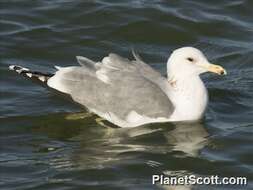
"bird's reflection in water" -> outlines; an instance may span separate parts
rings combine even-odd
[[[181,124],[183,123],[171,124],[168,123],[164,124],[155,124],[137,127],[135,128],[98,128],[90,130],[89,136],[86,132],[81,133],[79,137],[80,142],[80,149],[74,154],[73,159],[77,163],[84,169],[100,168],[101,169],[109,167],[123,167],[121,166],[128,163],[144,165],[145,164],[147,168],[150,168],[150,175],[157,173],[163,174],[166,176],[183,176],[193,174],[189,171],[185,170],[167,169],[167,166],[171,166],[169,160],[173,160],[171,164],[179,157],[183,158],[186,157],[198,157],[201,150],[208,142],[208,134],[202,123],[197,123]],[[191,186],[169,186],[163,185],[161,188],[178,190],[191,189]]]
[[[86,148],[90,148],[94,149],[99,148],[96,146],[102,146],[98,150],[105,153],[109,152],[111,156],[115,153],[115,154],[133,151],[155,152],[162,153],[177,151],[185,153],[179,155],[185,156],[196,157],[201,149],[209,142],[207,140],[208,134],[202,123],[192,123],[186,124],[180,123],[174,124],[170,124],[159,124],[143,126],[132,128],[109,128],[95,129],[90,131],[97,137],[92,139],[88,138],[87,140],[87,133],[81,133],[79,137],[81,143],[81,147]],[[93,146],[89,146],[89,144],[93,144]]]
[[[39,126],[47,126],[39,128],[40,132],[45,132],[55,140],[65,141],[64,138],[71,142],[75,142],[76,146],[71,148],[72,150],[68,152],[65,147],[64,155],[60,156],[58,151],[57,156],[50,158],[50,166],[58,170],[63,168],[68,169],[82,171],[85,173],[89,171],[101,171],[116,168],[131,175],[145,179],[149,178],[148,184],[151,183],[151,176],[154,174],[163,174],[166,176],[181,176],[193,174],[190,170],[178,166],[182,160],[189,158],[195,158],[199,156],[199,153],[208,142],[208,134],[202,123],[176,124],[167,123],[159,124],[154,124],[132,128],[118,128],[104,127],[99,125],[95,122],[94,115],[77,120],[70,120],[62,121],[62,114],[58,121],[54,115],[53,119],[47,119],[47,123]],[[169,186],[163,185],[162,188],[169,189],[190,189],[193,187],[187,186]],[[134,169],[136,166],[142,168],[142,170]]]
[[[198,156],[199,151],[207,144],[207,138],[209,134],[208,133],[204,127],[202,123],[197,123],[181,124],[177,123],[172,131],[168,132],[166,136],[169,144],[173,145],[173,150],[177,151],[181,151],[188,155],[193,157]]]
[[[172,149],[175,151],[179,151],[183,152],[185,157],[198,157],[200,153],[200,152],[208,143],[208,137],[209,135],[204,126],[202,123],[189,123],[187,124],[179,123],[175,126],[174,130],[170,131],[166,136],[168,140],[168,143],[172,145]],[[183,177],[186,175],[190,176],[189,175],[193,174],[192,172],[185,170],[172,171],[168,170],[164,170],[163,173],[167,176],[179,177]],[[175,190],[189,190],[193,188],[191,185],[180,185],[174,186],[176,185],[172,186],[163,186],[164,189]]]

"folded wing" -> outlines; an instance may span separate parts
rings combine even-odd
[[[100,116],[105,117],[113,123],[119,125],[122,123],[115,120],[119,120],[126,123],[135,122],[139,119],[148,118],[168,118],[174,110],[174,106],[167,96],[159,86],[159,82],[164,79],[161,74],[154,70],[135,55],[136,60],[132,61],[115,54],[109,54],[109,56],[104,58],[101,62],[96,63],[86,58],[81,57],[77,57],[78,61],[82,66],[79,66],[60,68],[53,77],[49,79],[48,84],[51,87],[57,90],[70,95],[73,99],[75,101],[83,105]]]

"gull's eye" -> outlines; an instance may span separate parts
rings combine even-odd
[[[189,57],[186,59],[191,62],[195,61],[194,60],[193,58]]]

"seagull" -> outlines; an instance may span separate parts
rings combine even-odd
[[[138,54],[133,51],[134,60],[130,60],[113,53],[111,53],[98,62],[95,62],[85,57],[79,56],[76,57],[80,66],[59,67],[55,66],[57,70],[55,73],[45,73],[36,71],[32,71],[27,68],[15,65],[8,66],[10,70],[13,70],[27,78],[33,79],[48,87],[65,94],[69,94],[73,101],[78,103],[83,106],[89,111],[94,113],[114,124],[120,127],[134,127],[150,123],[171,122],[181,122],[198,121],[202,119],[208,103],[208,92],[199,75],[206,72],[212,72],[221,75],[226,75],[226,71],[222,66],[211,64],[200,50],[193,47],[183,47],[173,51],[167,62],[167,78],[143,61],[143,60]]]

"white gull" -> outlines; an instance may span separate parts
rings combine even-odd
[[[40,72],[35,72],[28,69],[13,65],[8,68],[28,77],[40,80],[51,88],[70,95],[74,101],[84,106],[90,111],[121,127],[133,127],[149,123],[185,121],[194,121],[199,120],[203,117],[208,101],[208,93],[206,88],[199,75],[209,71],[221,75],[225,75],[226,71],[220,66],[211,64],[200,50],[192,47],[184,47],[175,50],[168,59],[167,66],[167,78],[162,76],[160,73],[152,68],[141,59],[137,54],[133,52],[135,60],[131,61],[116,54],[110,54],[100,62],[96,62],[84,57],[76,56],[80,66],[62,67],[57,67],[58,71],[53,74],[44,74]]]

